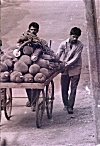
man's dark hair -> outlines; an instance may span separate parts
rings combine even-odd
[[[29,29],[33,26],[35,28],[38,30],[39,30],[39,24],[35,22],[31,22],[29,25]]]
[[[77,27],[73,27],[70,32],[70,35],[75,35],[80,36],[81,34],[81,29]]]

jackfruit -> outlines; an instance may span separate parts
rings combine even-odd
[[[23,50],[23,54],[27,55],[31,55],[33,53],[34,49],[32,47],[28,46],[24,46]]]
[[[1,72],[0,75],[0,82],[8,82],[10,78],[10,73],[7,71],[3,72]]]
[[[0,63],[0,72],[8,71],[8,67],[5,63],[1,62]]]
[[[38,57],[39,56],[42,54],[42,48],[37,48],[33,51],[35,52],[31,55],[34,55]]]
[[[43,73],[46,77],[47,79],[50,75],[50,74],[48,70],[49,69],[43,68],[41,68],[40,71],[40,73]]]
[[[29,73],[33,74],[31,75],[36,75],[40,70],[40,66],[36,64],[34,64],[30,66],[29,69]]]
[[[50,55],[44,54],[43,53],[42,58],[46,60],[51,60],[52,58]]]
[[[10,80],[11,82],[15,82],[19,83],[23,82],[24,79],[22,73],[17,71],[13,71],[10,75]]]
[[[11,59],[7,59],[3,62],[8,66],[8,69],[12,69],[13,67],[13,61]]]
[[[37,62],[38,65],[42,68],[48,68],[49,66],[49,62],[50,61],[46,60],[40,58]]]
[[[36,62],[38,58],[38,56],[36,56],[33,54],[32,53],[31,60],[34,62]]]
[[[17,61],[14,65],[14,71],[18,71],[22,73],[27,73],[28,71],[28,66],[23,62],[19,60],[20,61]]]
[[[5,54],[2,56],[1,56],[0,60],[3,62],[8,59],[12,59],[10,57]]]
[[[32,62],[31,59],[28,55],[22,55],[19,60],[23,62],[27,65],[29,65],[27,66],[31,65]]]
[[[2,61],[2,62],[8,59],[12,60],[15,59],[15,56],[14,56],[12,51],[9,52],[5,53],[1,56],[0,60]]]
[[[33,76],[29,73],[28,73],[24,75],[24,82],[31,83],[33,82]]]
[[[42,73],[37,73],[34,78],[34,81],[38,83],[44,83],[46,80],[46,76]]]
[[[60,69],[60,63],[56,62],[50,62],[49,66],[49,70],[50,69],[54,71],[56,71]]]
[[[37,60],[40,56],[42,53],[42,49],[40,48],[36,48],[34,52],[31,56],[31,60],[34,62],[37,61]]]

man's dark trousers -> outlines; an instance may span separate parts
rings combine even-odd
[[[62,98],[64,105],[64,106],[71,107],[73,110],[73,108],[75,101],[76,92],[78,84],[80,77],[80,73],[79,75],[69,76],[68,74],[66,75],[61,75],[61,86],[62,94]],[[70,95],[68,95],[69,86],[71,89]]]
[[[31,104],[31,105],[35,104],[36,100],[37,90],[31,89],[26,89],[27,95],[28,95],[28,99]]]

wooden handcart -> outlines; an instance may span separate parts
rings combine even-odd
[[[39,128],[43,125],[42,124],[43,115],[45,108],[47,112],[47,116],[49,120],[50,119],[52,118],[53,105],[54,97],[54,85],[53,78],[57,76],[60,72],[61,71],[58,71],[56,72],[43,83],[11,83],[13,82],[0,83],[0,87],[3,91],[4,89],[3,96],[3,100],[1,104],[1,109],[4,110],[5,116],[8,119],[6,120],[10,120],[11,116],[12,106],[12,88],[19,88],[34,89],[36,92],[36,102],[35,100],[36,104],[36,124],[37,128]]]

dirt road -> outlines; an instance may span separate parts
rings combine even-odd
[[[48,145],[55,146],[95,146],[96,139],[95,126],[95,122],[93,113],[94,101],[91,96],[89,88],[90,83],[89,82],[88,62],[87,53],[87,44],[85,12],[83,2],[79,1],[74,2],[64,1],[53,1],[51,2],[47,1],[41,2],[37,1],[33,1],[27,2],[21,1],[19,2],[11,3],[3,5],[1,11],[2,23],[2,31],[3,48],[6,52],[9,46],[15,45],[18,38],[26,29],[27,31],[28,24],[32,21],[37,21],[40,25],[40,29],[39,36],[46,39],[48,43],[51,38],[53,41],[52,45],[52,49],[56,52],[60,42],[68,37],[70,28],[74,26],[78,26],[81,27],[82,31],[81,41],[84,43],[83,60],[83,66],[81,78],[77,93],[76,103],[75,106],[74,113],[72,116],[68,115],[64,110],[63,112],[63,106],[61,98],[60,87],[60,74],[55,79],[55,97],[53,115],[53,120],[48,120],[45,112],[44,120],[42,129],[37,129],[35,125],[35,114],[30,109],[25,107],[26,98],[17,98],[14,96],[21,97],[26,96],[25,91],[18,90],[14,91],[13,106],[12,116],[11,121],[7,121],[2,112],[1,131],[1,139],[6,138],[9,146],[50,146]]]

